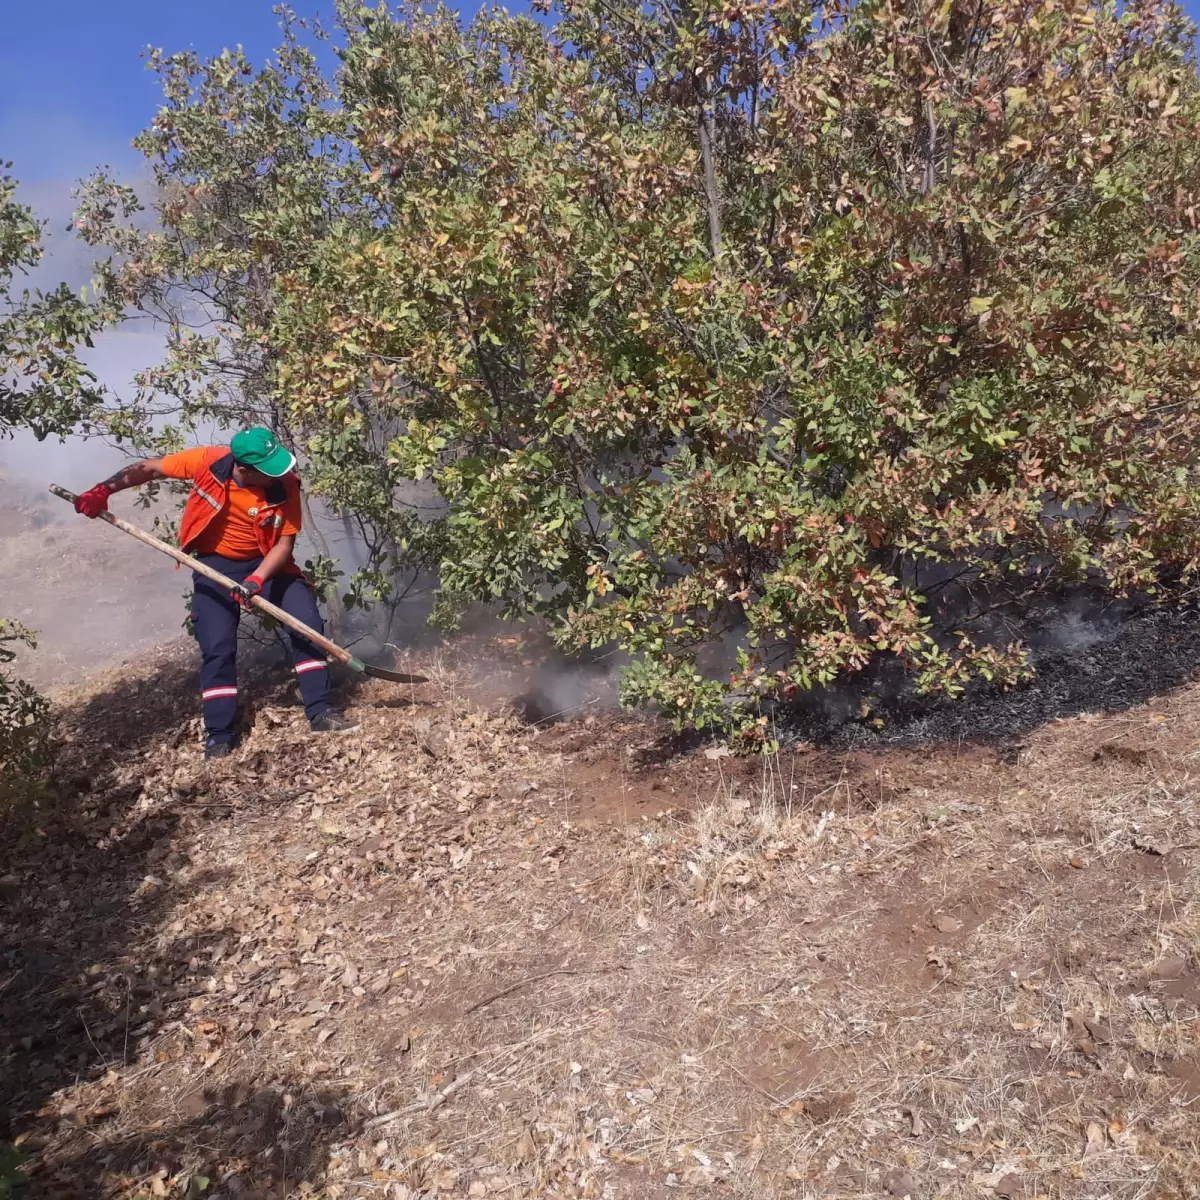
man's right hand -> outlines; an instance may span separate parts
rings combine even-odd
[[[231,597],[247,612],[253,611],[252,599],[261,594],[264,581],[256,574],[252,574],[241,583],[234,586],[231,590]]]
[[[93,519],[97,517],[108,509],[108,500],[113,490],[107,483],[100,483],[77,497],[74,505],[76,512]]]

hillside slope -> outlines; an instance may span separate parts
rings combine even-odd
[[[0,1136],[18,1141],[33,1196],[584,1197],[1185,1197],[1200,1193],[1200,903],[1198,899],[1200,687],[1109,715],[1086,714],[1042,728],[1019,746],[832,752],[801,746],[767,762],[731,760],[714,748],[678,754],[653,724],[610,717],[528,727],[506,710],[482,711],[445,660],[427,660],[435,682],[415,690],[372,684],[345,695],[363,730],[333,741],[310,736],[284,675],[257,680],[253,729],[233,760],[206,765],[198,754],[190,662],[162,654],[135,673],[124,668],[61,698],[61,790],[0,867]]]
[[[151,652],[169,638],[181,635],[186,609],[183,595],[190,582],[184,572],[176,572],[171,563],[120,532],[75,515],[69,506],[23,480],[0,474],[0,616],[19,620],[39,634],[38,650],[21,653],[20,673],[41,688],[75,684],[101,668]],[[153,519],[130,494],[115,497],[112,510],[150,530]]]

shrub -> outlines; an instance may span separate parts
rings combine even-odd
[[[48,742],[45,724],[48,708],[46,700],[28,683],[2,669],[16,658],[16,644],[37,645],[33,633],[15,621],[0,618],[0,814],[5,812],[18,802],[27,800],[37,791],[40,772],[46,764]]]

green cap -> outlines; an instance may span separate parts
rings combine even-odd
[[[236,462],[255,469],[271,477],[282,477],[292,471],[296,464],[295,456],[282,445],[277,437],[266,427],[253,427],[241,431],[232,438],[231,451]]]

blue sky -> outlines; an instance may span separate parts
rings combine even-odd
[[[277,25],[270,0],[23,0],[0,0],[0,158],[12,160],[17,178],[34,182],[82,174],[101,163],[128,167],[135,162],[127,143],[153,117],[158,95],[155,80],[140,55],[149,43],[170,50],[193,48],[203,54],[214,54],[227,45],[242,43],[255,59],[264,56],[274,44]]]
[[[75,287],[85,287],[92,275],[92,252],[66,232],[73,206],[73,185],[100,166],[110,166],[132,182],[142,173],[142,161],[128,143],[152,118],[159,102],[158,84],[141,57],[148,44],[172,51],[192,48],[205,57],[241,43],[254,61],[262,61],[277,43],[278,21],[268,0],[0,0],[0,162],[12,161],[10,173],[21,182],[19,195],[47,224],[47,255],[24,284],[47,287],[64,278]],[[121,457],[101,444],[69,439],[66,445],[19,435],[14,440],[0,440],[0,470],[35,478],[58,472],[75,483],[114,467]],[[134,373],[161,358],[162,331],[136,324],[103,334],[86,357],[102,383],[119,392],[128,388]],[[329,15],[330,1],[295,5],[301,16]]]

